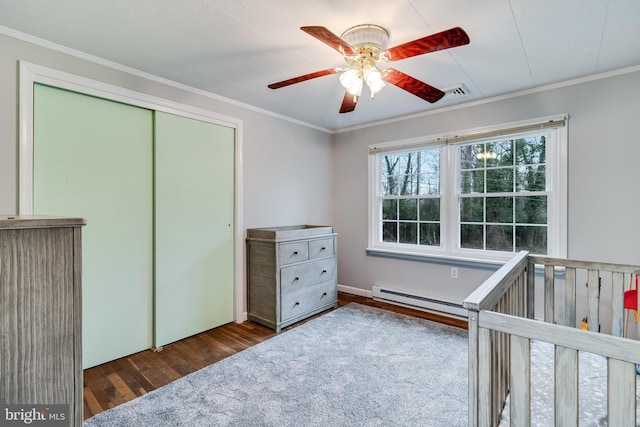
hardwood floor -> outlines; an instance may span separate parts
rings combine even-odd
[[[84,419],[136,398],[179,378],[248,348],[276,335],[274,331],[258,324],[248,321],[240,324],[231,323],[202,333],[165,346],[161,353],[149,350],[138,353],[88,369],[84,371]],[[466,321],[446,317],[385,303],[362,297],[339,292],[338,297],[338,307],[354,302],[368,305],[408,315],[427,319],[463,328],[467,327]],[[283,330],[294,328],[305,322],[301,322]]]

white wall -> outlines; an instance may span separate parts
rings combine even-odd
[[[242,219],[244,228],[311,223],[320,224],[332,224],[332,140],[330,134],[284,120],[200,93],[164,84],[44,47],[0,34],[0,214],[17,214],[18,116],[18,62],[22,60],[176,102],[200,108],[242,120],[243,150],[240,160],[244,173],[242,177],[244,214]],[[245,266],[242,258],[239,265]]]
[[[568,257],[578,259],[640,264],[640,139],[638,129],[640,114],[640,70],[629,73],[481,104],[341,133],[334,136],[334,223],[339,234],[339,284],[364,292],[369,291],[373,284],[391,286],[424,295],[460,301],[490,274],[492,270],[461,267],[458,279],[450,279],[450,264],[390,259],[367,255],[367,149],[370,144],[445,133],[564,113],[569,113],[568,136]]]

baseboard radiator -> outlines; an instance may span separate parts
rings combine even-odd
[[[400,305],[432,312],[453,317],[467,319],[468,315],[467,310],[463,308],[462,304],[444,300],[431,298],[391,289],[377,286],[373,286],[372,291],[372,299],[393,303]]]

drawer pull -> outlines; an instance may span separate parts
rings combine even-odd
[[[321,298],[325,298],[323,297],[327,296],[327,294],[328,293],[324,292]]]
[[[328,272],[326,271],[328,270],[324,269],[321,274],[325,274]]]
[[[294,307],[298,306],[299,304],[299,302],[295,302]]]
[[[325,251],[326,249],[327,248],[323,247],[319,250],[321,251]]]
[[[299,277],[295,277],[294,279],[294,283],[296,281],[299,281]]]
[[[298,251],[294,251],[293,254],[293,256],[297,256],[298,255]]]

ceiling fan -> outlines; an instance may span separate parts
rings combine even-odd
[[[348,64],[348,68],[329,68],[267,85],[273,90],[323,76],[340,73],[340,82],[346,91],[339,113],[346,113],[354,110],[364,84],[368,86],[372,99],[385,85],[386,81],[431,103],[438,101],[446,94],[442,91],[393,68],[380,69],[380,63],[391,62],[440,50],[447,49],[468,44],[471,40],[462,28],[456,27],[386,49],[389,33],[381,26],[369,24],[350,27],[339,37],[323,26],[305,26],[300,29],[331,47],[340,53]]]

